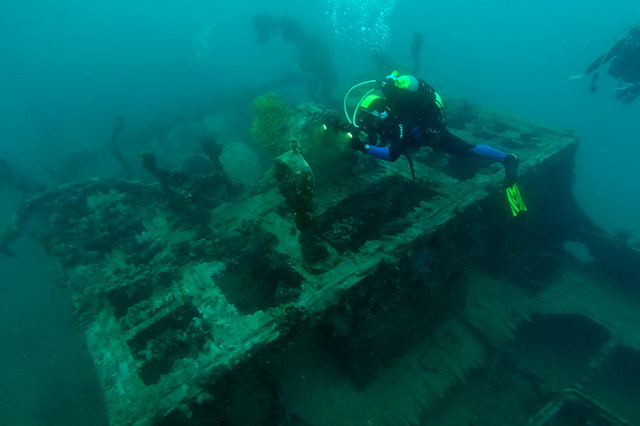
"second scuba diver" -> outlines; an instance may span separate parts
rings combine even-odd
[[[569,81],[581,79],[587,75],[593,73],[589,89],[591,93],[597,92],[597,83],[600,70],[605,63],[611,61],[607,72],[618,82],[618,87],[614,89],[616,98],[621,100],[624,104],[631,104],[640,94],[640,23],[637,23],[623,31],[617,36],[615,41],[607,51],[592,62],[586,69],[583,74],[578,74],[569,78]]]
[[[369,83],[379,83],[374,80],[363,82],[353,87],[345,97],[345,113],[351,125],[352,134],[351,147],[381,160],[396,161],[403,153],[407,156],[413,172],[412,162],[406,150],[410,147],[429,146],[453,155],[465,157],[481,157],[503,163],[505,170],[505,187],[512,212],[514,216],[526,209],[516,183],[519,160],[515,154],[504,152],[487,145],[474,145],[464,141],[447,129],[445,112],[441,98],[435,90],[422,79],[411,75],[399,75],[395,71],[363,96],[351,117],[347,112],[346,102],[350,92],[358,86]]]

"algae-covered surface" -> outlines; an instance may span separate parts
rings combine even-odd
[[[93,394],[103,403],[106,422],[112,425],[226,424],[231,425],[292,424],[332,425],[477,424],[555,424],[574,411],[601,425],[637,421],[628,398],[610,398],[610,392],[627,390],[616,367],[620,361],[634,366],[639,349],[637,295],[623,284],[638,273],[616,265],[637,259],[638,252],[600,230],[581,211],[570,193],[577,139],[570,133],[453,99],[448,105],[452,131],[475,144],[489,139],[520,156],[520,186],[530,211],[513,218],[505,200],[502,168],[485,161],[448,158],[428,147],[413,154],[416,180],[404,160],[384,165],[338,145],[332,150],[317,149],[316,144],[345,143],[343,135],[329,133],[322,125],[337,114],[321,105],[303,104],[294,109],[280,146],[253,147],[249,141],[220,143],[211,132],[217,121],[215,112],[192,115],[154,132],[170,141],[187,137],[180,129],[206,129],[198,141],[180,144],[177,168],[164,165],[175,160],[148,148],[128,170],[141,179],[97,178],[42,189],[27,196],[1,234],[6,249],[34,216],[45,220],[34,236],[54,260],[58,281],[67,291],[74,321],[83,334],[99,388]]]

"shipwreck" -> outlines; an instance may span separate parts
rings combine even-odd
[[[571,193],[578,140],[571,132],[532,122],[459,100],[448,101],[449,128],[470,142],[488,141],[521,157],[519,185],[529,211],[513,217],[503,191],[503,167],[480,160],[456,159],[425,148],[413,155],[415,179],[404,159],[391,164],[370,161],[338,145],[327,151],[313,144],[341,143],[341,136],[322,126],[337,113],[310,103],[293,108],[279,147],[269,146],[274,158],[269,172],[256,185],[240,185],[230,179],[220,158],[226,146],[204,137],[188,168],[164,169],[162,155],[145,151],[140,161],[153,181],[101,178],[33,190],[0,235],[0,244],[5,251],[28,219],[36,213],[47,217],[47,228],[36,236],[59,264],[60,281],[72,294],[76,322],[83,328],[112,425],[267,425],[580,424],[622,425],[640,421],[635,407],[640,373],[640,253],[625,241],[605,233],[586,216]],[[203,117],[189,116],[184,119],[196,123]]]

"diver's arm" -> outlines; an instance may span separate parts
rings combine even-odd
[[[590,64],[585,70],[582,74],[573,75],[569,77],[568,81],[573,81],[581,79],[597,70],[605,63],[615,56],[616,54],[612,48],[608,53],[601,55]]]
[[[404,142],[402,138],[402,132],[399,125],[394,125],[394,126],[381,134],[370,134],[367,138],[367,142],[362,145],[363,149],[361,151],[365,152],[375,158],[386,161],[395,162],[400,156],[402,152],[402,147]],[[376,146],[377,138],[379,136],[386,146]]]
[[[616,56],[618,56],[627,44],[627,39],[623,39],[613,44],[609,50],[605,53],[601,55],[585,70],[584,75],[587,75],[593,72],[598,70],[599,67],[607,62]]]
[[[400,157],[401,150],[397,148],[398,144],[392,142],[390,146],[381,147],[377,146],[367,143],[362,144],[362,148],[361,151],[366,153],[375,158],[386,161],[394,162]]]
[[[603,63],[603,59],[605,56],[604,54],[600,56],[589,65],[585,70],[583,74],[583,76],[585,76],[593,72]]]
[[[393,161],[391,160],[390,149],[387,147],[380,147],[369,145],[365,145],[369,147],[367,148],[365,152],[369,154],[371,156],[378,159],[388,161]]]
[[[404,142],[401,137],[395,137],[392,139],[384,142],[387,142],[387,146],[381,147],[371,145],[369,149],[366,150],[367,153],[375,158],[387,161],[394,162],[399,158],[402,152],[402,147]]]

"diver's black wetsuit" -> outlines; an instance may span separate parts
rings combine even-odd
[[[465,142],[442,126],[429,127],[407,120],[397,121],[390,116],[389,121],[383,130],[375,133],[369,133],[366,140],[370,147],[368,151],[373,157],[389,161],[396,161],[402,154],[407,152],[407,148],[411,147],[430,146],[434,148],[456,156],[472,156],[479,153],[472,151],[479,146]]]
[[[585,75],[589,74],[597,70],[603,64],[613,59],[608,71],[611,76],[615,78],[621,78],[628,82],[636,82],[640,81],[640,27],[635,31],[631,31],[625,37],[614,44],[609,51],[596,59],[585,71]]]
[[[590,90],[593,94],[597,89],[597,83],[598,71],[601,66],[607,62],[611,61],[608,72],[612,77],[621,81],[621,86],[624,90],[619,92],[618,97],[626,103],[631,103],[640,93],[640,24],[629,29],[626,35],[615,43],[607,52],[599,57],[585,70],[584,75],[595,72],[591,81]]]
[[[475,145],[465,142],[446,128],[446,122],[445,113],[439,96],[431,86],[421,79],[417,79],[419,83],[418,89],[414,92],[398,88],[390,84],[383,86],[382,91],[385,96],[389,112],[388,116],[384,119],[375,120],[364,126],[364,130],[367,135],[367,147],[366,152],[377,158],[389,161],[396,161],[400,155],[407,152],[407,148],[411,147],[430,146],[435,149],[457,156],[479,156],[489,158],[498,161],[504,161],[506,153],[485,145]]]

